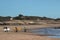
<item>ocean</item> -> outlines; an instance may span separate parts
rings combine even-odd
[[[43,34],[41,35],[48,35],[48,37],[55,38],[60,38],[60,29],[48,28],[44,28],[40,29],[35,29],[30,31],[35,34],[39,35]]]

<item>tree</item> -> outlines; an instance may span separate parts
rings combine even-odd
[[[18,17],[23,17],[22,13],[21,15],[20,13]]]

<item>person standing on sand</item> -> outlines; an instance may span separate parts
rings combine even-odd
[[[15,28],[15,32],[18,32],[18,28],[16,26]]]
[[[24,32],[27,32],[27,30],[25,26],[24,28]]]
[[[7,32],[11,31],[10,30],[10,28],[7,28]]]
[[[6,27],[3,28],[4,32],[6,32],[10,31],[10,28]]]
[[[3,28],[4,32],[7,32],[7,27],[5,27]]]
[[[7,27],[5,27],[3,28],[4,32],[8,31],[7,30],[6,31]]]

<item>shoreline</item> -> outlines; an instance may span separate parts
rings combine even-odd
[[[3,31],[3,27],[5,26],[0,26],[0,40],[60,40],[60,38],[51,38],[47,36],[40,35],[32,34],[34,33],[25,32],[27,33],[23,32],[17,32],[11,31],[13,32],[6,32],[8,33],[4,32]],[[24,27],[24,26],[28,28],[29,29],[42,28],[46,27],[47,26],[48,28],[48,25],[44,26],[46,25],[20,25],[17,27]],[[16,26],[12,25],[14,26],[10,25],[12,26],[6,25],[7,26],[11,28],[12,29]],[[52,24],[54,27],[55,25]],[[57,25],[56,26],[60,26],[60,25]],[[49,28],[51,26],[50,24]],[[42,27],[43,26],[45,27]]]

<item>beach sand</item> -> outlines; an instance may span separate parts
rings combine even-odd
[[[49,38],[46,36],[40,36],[34,35],[27,33],[19,32],[15,33],[17,32],[0,32],[0,40],[60,40],[60,37],[59,39],[57,38]]]
[[[28,35],[23,33],[0,33],[0,40],[39,40],[41,38],[38,36]]]
[[[0,26],[0,40],[60,40],[60,38],[50,38],[46,36],[34,35],[31,33],[19,32],[13,32],[15,31],[9,32],[3,32],[3,27],[5,26]],[[37,25],[32,26],[31,24],[31,29],[32,28],[36,27],[36,28],[41,27],[43,26]],[[15,26],[9,26],[13,31],[13,27]],[[27,28],[30,28],[30,26],[28,24]],[[37,26],[38,26],[39,27],[37,27]],[[28,26],[29,26],[29,27],[28,27]]]

